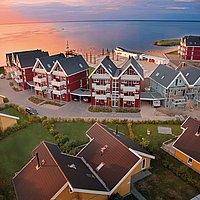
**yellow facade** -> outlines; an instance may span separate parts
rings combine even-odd
[[[94,200],[107,200],[109,196],[103,195],[94,194],[82,193],[75,193],[77,192],[70,193],[69,186],[55,199],[58,200],[87,200],[91,199]],[[122,196],[124,196],[129,193],[130,193],[130,191],[131,177],[138,173],[142,171],[142,161],[131,173],[119,186],[114,192],[114,193],[118,193]],[[146,160],[146,166],[144,170],[150,168],[150,158],[145,158]]]
[[[17,124],[17,119],[4,116],[0,116],[0,129],[1,131],[5,131],[8,127],[12,127],[13,126],[16,124]]]
[[[4,97],[0,96],[0,104],[4,104]]]
[[[176,157],[182,161],[184,163],[188,165],[189,165],[188,162],[188,161],[190,157],[184,154],[178,150],[176,150],[176,154],[175,152]],[[195,170],[199,172],[200,172],[200,163],[199,163],[194,160],[193,160],[190,166]]]

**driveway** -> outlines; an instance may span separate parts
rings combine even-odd
[[[39,115],[43,116],[52,117],[73,118],[88,118],[109,119],[117,119],[115,118],[134,120],[146,120],[151,119],[151,120],[155,119],[156,120],[160,119],[161,120],[165,120],[172,119],[171,117],[161,116],[152,116],[152,112],[149,111],[153,109],[154,108],[146,108],[142,109],[141,113],[118,113],[114,112],[110,113],[92,113],[88,111],[89,104],[81,102],[77,102],[71,101],[72,102],[67,102],[64,106],[60,107],[56,110],[49,107],[45,107],[41,105],[37,105],[29,101],[28,98],[33,95],[34,95],[34,91],[28,90],[23,91],[19,92],[14,91],[9,85],[9,82],[11,82],[11,80],[1,79],[0,82],[0,94],[5,96],[9,98],[10,103],[12,103],[20,105],[25,107],[28,106],[32,107],[38,110],[39,114]],[[142,112],[142,117],[141,115]]]

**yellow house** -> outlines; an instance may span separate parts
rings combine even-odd
[[[1,95],[0,96],[0,104],[4,104],[4,100],[5,96]]]
[[[185,164],[197,172],[200,173],[200,121],[197,120],[190,117],[189,118],[185,120],[185,121],[181,126],[181,127],[183,131],[182,133],[174,143],[173,146],[175,150],[175,157],[177,158]]]
[[[95,123],[86,133],[90,140],[88,144],[75,156],[62,153],[58,146],[54,144],[43,142],[32,151],[33,157],[30,161],[13,179],[15,189],[18,200],[23,200],[27,199],[32,200],[82,200],[87,200],[91,199],[96,200],[107,200],[112,194],[117,193],[123,196],[129,194],[133,185],[135,175],[142,171],[150,168],[150,160],[156,158],[148,153],[148,152],[124,135],[112,130],[101,124]]]
[[[11,127],[15,125],[16,123],[17,125],[17,120],[19,120],[19,117],[16,117],[14,116],[1,113],[0,114],[0,129],[1,131],[5,131],[8,127]]]

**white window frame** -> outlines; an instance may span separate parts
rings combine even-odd
[[[146,158],[144,158],[141,163],[141,166],[142,170],[146,169]]]

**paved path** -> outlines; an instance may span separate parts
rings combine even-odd
[[[148,109],[144,108],[141,113],[118,113],[114,112],[110,113],[92,113],[88,111],[88,106],[89,108],[90,104],[71,101],[72,102],[67,102],[64,106],[60,107],[56,110],[49,107],[48,107],[37,105],[29,101],[28,99],[31,95],[35,95],[33,91],[27,90],[19,92],[14,91],[9,85],[9,80],[4,79],[0,79],[0,93],[1,95],[5,95],[9,99],[11,104],[12,103],[17,104],[25,107],[28,106],[35,108],[41,116],[53,117],[72,118],[88,118],[109,119],[116,119],[116,118],[132,120],[154,120],[152,119],[159,120],[167,120],[172,119],[171,117],[163,116],[164,117],[158,116],[152,116],[152,112],[151,114]]]

